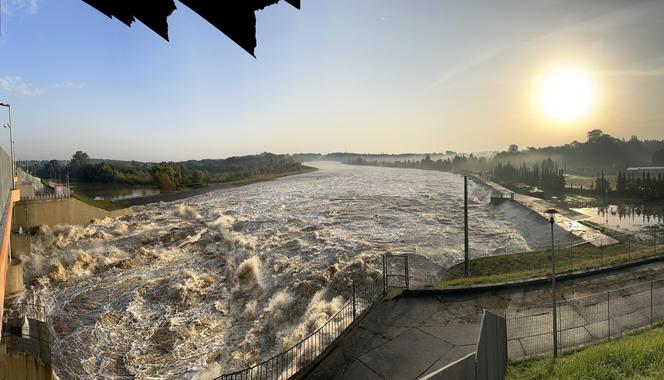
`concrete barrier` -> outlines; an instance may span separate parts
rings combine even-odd
[[[21,293],[25,290],[24,284],[23,269],[23,264],[21,260],[16,258],[12,257],[11,264],[8,269],[6,277],[6,281],[5,298],[13,297]]]
[[[128,208],[110,211],[105,210],[89,205],[75,198],[66,197],[66,198],[22,200],[15,205],[13,224],[14,231],[20,227],[25,230],[29,230],[42,225],[52,226],[60,224],[65,224],[76,225],[85,224],[93,220],[108,217],[118,217],[132,214],[132,209]]]
[[[0,373],[3,379],[20,380],[51,380],[56,378],[50,365],[43,362],[30,354],[18,352],[11,352],[0,355]]]

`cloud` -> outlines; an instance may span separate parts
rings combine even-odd
[[[60,89],[68,89],[72,88],[77,89],[83,88],[85,85],[84,83],[80,82],[67,81],[63,81],[63,82],[56,83],[53,88]]]
[[[30,14],[34,14],[38,12],[41,0],[5,0],[1,2],[0,13],[10,16],[18,12],[24,12]]]
[[[655,67],[657,68],[643,69],[638,69],[619,71],[609,72],[605,74],[609,76],[634,77],[659,77],[664,76],[664,67]]]
[[[45,88],[39,88],[32,85],[32,84],[25,81],[19,76],[7,76],[3,77],[0,77],[0,89],[13,94],[27,96],[34,96],[41,95],[45,92]]]
[[[478,66],[498,56],[505,51],[503,48],[491,48],[465,62],[458,65],[445,72],[441,75],[433,82],[432,87],[439,87],[450,81],[461,74]]]

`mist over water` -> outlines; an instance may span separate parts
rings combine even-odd
[[[417,254],[416,278],[420,281],[434,280],[437,274],[463,257],[463,177],[441,172],[342,165],[335,162],[314,163],[320,170],[302,175],[201,195],[182,202],[135,207],[135,215],[115,220],[103,219],[83,227],[69,226],[42,229],[33,240],[32,256],[26,260],[26,276],[33,284],[23,298],[44,303],[51,320],[53,356],[57,373],[63,378],[196,378],[203,374],[227,372],[258,362],[292,345],[321,325],[342,306],[348,295],[347,281],[354,280],[359,288],[380,277],[381,257],[385,252]],[[508,250],[528,248],[514,227],[489,205],[489,194],[484,188],[470,183],[471,242],[474,255],[498,253]]]

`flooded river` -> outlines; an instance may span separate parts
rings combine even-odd
[[[278,180],[208,193],[182,202],[154,204],[135,208],[134,215],[116,220],[104,219],[85,226],[44,227],[33,239],[32,256],[26,260],[26,277],[32,284],[24,299],[44,303],[52,326],[54,363],[60,378],[163,378],[170,379],[193,378],[237,369],[269,357],[303,338],[337,311],[348,295],[347,281],[353,279],[359,287],[380,276],[381,257],[385,252],[414,254],[419,258],[416,276],[423,282],[433,281],[442,270],[463,258],[463,178],[450,173],[344,165],[330,162],[312,163],[321,170]],[[483,187],[470,183],[471,242],[474,256],[528,248],[516,228],[489,204],[489,194]]]

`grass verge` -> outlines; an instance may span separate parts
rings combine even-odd
[[[470,277],[464,277],[464,267],[463,262],[449,269],[444,279],[436,283],[435,287],[445,287],[518,281],[550,275],[551,271],[550,250],[545,250],[498,256],[485,257],[470,260],[469,265]],[[556,250],[556,270],[558,274],[577,271],[595,269],[615,265],[664,253],[664,247],[659,246],[656,253],[652,243],[631,241],[630,243],[622,242],[611,246],[601,247],[596,247],[588,243],[569,248]]]
[[[71,197],[79,200],[87,204],[104,210],[111,211],[125,208],[128,206],[120,202],[117,202],[109,200],[95,200],[84,196],[74,192],[72,192]]]
[[[555,361],[550,358],[530,359],[508,364],[506,379],[608,379],[664,379],[664,327],[659,323],[655,328],[637,333],[577,351],[565,354]]]

